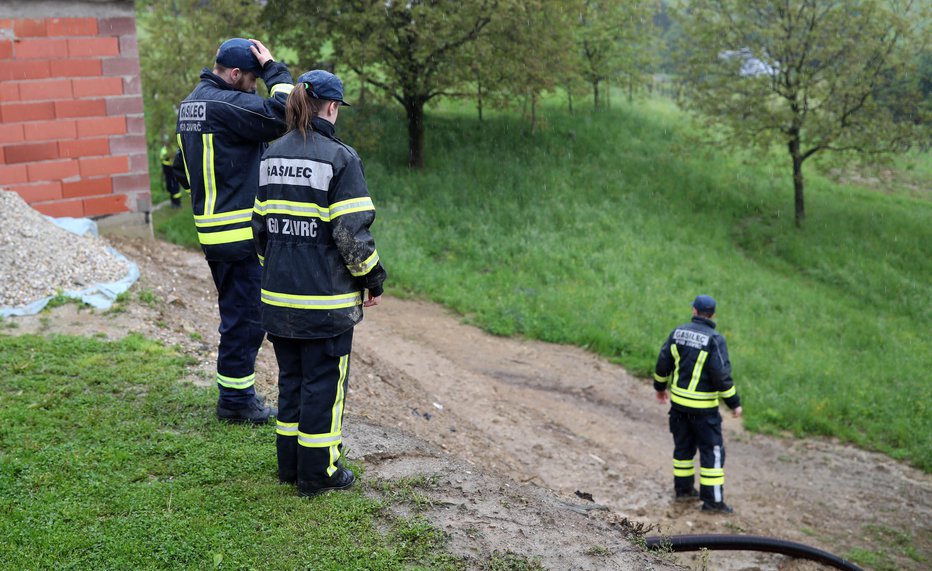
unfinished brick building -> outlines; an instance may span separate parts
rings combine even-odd
[[[132,0],[91,0],[68,2],[39,1],[5,1],[0,4],[0,188],[15,191],[37,210],[50,216],[98,217],[123,213],[131,218],[146,217],[151,204],[134,7]]]

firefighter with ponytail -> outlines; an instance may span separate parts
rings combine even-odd
[[[342,462],[342,425],[354,326],[363,319],[363,308],[379,304],[386,275],[369,228],[376,217],[357,152],[335,137],[335,124],[344,101],[342,81],[325,70],[312,70],[300,76],[286,103],[287,133],[269,146],[260,163],[258,192],[252,219],[254,241],[263,270],[261,290],[261,322],[274,348],[279,367],[279,407],[276,430],[279,481],[297,484],[298,495],[309,496],[325,491],[350,488],[356,477]]]

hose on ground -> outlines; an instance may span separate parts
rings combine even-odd
[[[670,549],[674,552],[695,551],[706,549],[711,551],[720,550],[757,551],[778,553],[798,558],[810,559],[844,571],[862,571],[861,568],[850,562],[825,551],[795,542],[760,536],[703,534],[661,537],[653,536],[645,538],[646,548],[653,550],[661,550]]]

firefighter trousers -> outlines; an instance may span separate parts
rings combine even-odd
[[[721,427],[722,419],[717,410],[712,414],[692,414],[671,408],[669,415],[670,431],[673,435],[674,443],[673,461],[674,469],[674,486],[677,493],[686,493],[693,489],[695,475],[694,458],[698,448],[700,458],[700,497],[704,502],[715,503],[724,502],[724,474],[725,450]]]
[[[227,262],[208,261],[218,293],[218,304],[220,316],[220,339],[217,364],[217,382],[219,390],[219,404],[226,408],[242,408],[255,398],[255,360],[264,337],[259,318],[261,268],[256,254],[245,259]]]
[[[319,484],[331,476],[339,467],[342,454],[342,425],[353,333],[352,329],[336,337],[321,339],[293,339],[269,335],[279,365],[279,407],[276,426],[276,438],[279,478],[283,482],[297,482],[299,486]]]
[[[181,205],[181,200],[182,192],[179,184],[173,173],[172,166],[163,164],[162,165],[163,177],[165,181],[166,191],[169,195],[172,205]]]

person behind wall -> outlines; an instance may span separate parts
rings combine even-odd
[[[263,264],[260,319],[274,348],[279,367],[279,407],[276,434],[279,481],[296,484],[299,496],[311,496],[327,490],[347,489],[356,477],[342,462],[343,415],[354,326],[363,319],[363,308],[379,305],[386,275],[369,228],[376,215],[357,152],[335,137],[335,126],[343,100],[343,85],[338,77],[322,69],[303,73],[287,101],[288,134],[270,145],[261,162],[259,189],[252,220],[257,252]]]
[[[165,188],[170,198],[170,204],[171,208],[179,208],[182,206],[181,199],[182,193],[180,184],[174,174],[172,167],[175,156],[170,150],[168,145],[162,145],[160,151],[160,159]]]
[[[259,162],[268,142],[285,133],[285,101],[293,88],[292,78],[285,65],[275,61],[268,49],[257,39],[232,38],[220,45],[213,70],[204,68],[198,84],[179,106],[177,133],[180,154],[177,172],[190,189],[195,226],[217,290],[220,319],[216,382],[219,389],[216,417],[225,422],[263,424],[276,413],[255,391],[255,359],[264,337],[259,321],[259,296],[261,269],[252,240],[251,218],[259,177]],[[271,91],[268,99],[258,96],[255,89],[259,77]]]
[[[679,500],[698,498],[702,500],[702,511],[732,513],[733,509],[724,501],[724,474],[725,450],[721,427],[722,419],[718,409],[720,398],[732,411],[735,418],[741,418],[742,408],[731,375],[731,368],[725,338],[715,330],[716,301],[708,295],[699,295],[694,299],[692,321],[674,329],[663,344],[655,367],[654,384],[657,399],[662,405],[670,400],[669,427],[674,439],[673,465],[675,498]],[[694,458],[698,448],[700,456],[700,490],[694,488]]]

